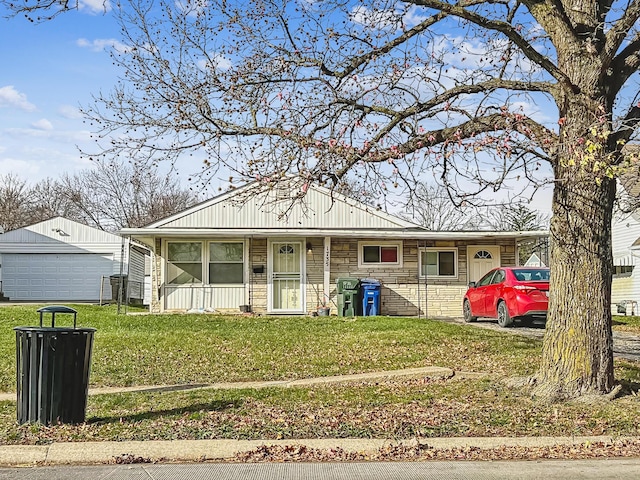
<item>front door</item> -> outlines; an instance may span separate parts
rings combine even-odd
[[[301,313],[305,312],[303,272],[303,255],[302,242],[294,241],[275,241],[270,243],[269,256],[269,273],[270,277],[269,288],[269,301],[268,310],[273,313]]]
[[[480,279],[490,270],[500,266],[500,246],[491,245],[493,246],[471,246],[467,247],[468,270],[468,282],[472,281],[476,282]]]

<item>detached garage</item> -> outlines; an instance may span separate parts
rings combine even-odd
[[[0,235],[0,299],[7,301],[40,301],[47,302],[70,301],[97,302],[101,299],[112,299],[110,278],[123,274],[128,275],[129,284],[144,284],[144,252],[130,246],[130,242],[117,235],[102,231],[61,217],[57,217],[37,224],[12,231]],[[121,267],[121,256],[124,262]]]

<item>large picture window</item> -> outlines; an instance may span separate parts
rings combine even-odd
[[[202,283],[203,270],[202,259],[202,242],[169,242],[167,245],[167,282],[170,284],[179,284]]]
[[[402,266],[402,242],[359,242],[358,261],[360,266]]]
[[[426,248],[421,250],[420,255],[420,271],[421,277],[432,277],[457,278],[457,251],[453,249]]]
[[[244,283],[244,244],[241,242],[213,242],[209,244],[209,284],[240,284]]]

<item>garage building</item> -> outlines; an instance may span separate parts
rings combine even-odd
[[[113,298],[112,287],[115,278],[125,274],[134,297],[142,297],[141,293],[133,293],[133,289],[142,293],[143,288],[135,288],[144,284],[145,251],[119,236],[59,216],[30,226],[0,234],[0,300],[14,302],[91,302],[108,301]]]

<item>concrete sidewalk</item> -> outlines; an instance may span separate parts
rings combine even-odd
[[[0,445],[0,465],[19,466],[79,464],[87,465],[113,463],[119,457],[140,458],[153,462],[196,462],[208,460],[230,461],[239,453],[252,451],[262,446],[303,446],[319,450],[341,449],[347,453],[374,453],[385,447],[402,446],[415,446],[417,440],[371,439],[291,439],[287,440],[207,440],[99,442],[55,443],[48,445]],[[348,382],[371,381],[398,378],[434,378],[453,379],[476,378],[486,374],[471,372],[455,372],[449,368],[435,367],[422,367],[409,369],[283,381],[266,381],[188,385],[165,385],[90,389],[89,395],[114,394],[136,392],[155,392],[203,389],[233,389],[307,386]],[[490,449],[502,447],[548,447],[560,445],[581,445],[589,443],[601,443],[610,444],[623,440],[640,441],[640,437],[581,436],[577,437],[461,437],[420,439],[421,446],[436,449],[470,448]],[[16,393],[0,394],[0,400],[16,401]]]
[[[18,466],[81,464],[85,465],[114,463],[117,457],[139,458],[152,462],[185,462],[220,461],[231,460],[239,453],[252,451],[262,446],[304,446],[308,448],[327,450],[332,449],[341,449],[348,453],[374,453],[385,447],[402,446],[414,446],[417,440],[365,439],[300,439],[296,440],[204,440],[100,442],[54,443],[47,445],[0,445],[0,465],[9,466]],[[576,437],[459,437],[421,439],[421,445],[426,448],[441,449],[468,448],[490,449],[502,447],[550,447],[560,445],[579,445],[598,443],[611,444],[625,440],[640,441],[639,437],[581,436]]]

